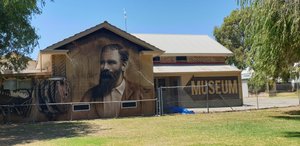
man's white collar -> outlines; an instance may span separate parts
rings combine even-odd
[[[120,85],[115,88],[122,96],[125,90],[126,84],[126,83],[124,79],[122,79],[122,81]]]

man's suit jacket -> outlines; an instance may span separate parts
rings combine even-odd
[[[143,98],[144,89],[142,88],[138,85],[127,80],[124,81],[126,81],[125,85],[125,89],[123,94],[122,97],[121,101],[127,101],[138,100],[142,100]],[[120,117],[129,116],[137,116],[142,114],[142,105],[140,101],[137,101],[136,104],[137,106],[134,108],[121,108],[120,106],[120,111],[119,115]],[[100,98],[94,97],[97,89],[98,89],[98,85],[96,85],[88,90],[84,95],[81,100],[81,102],[92,102],[103,101],[103,98]],[[96,112],[97,113],[99,117],[103,117],[104,113],[104,108],[102,103],[94,103],[96,104],[91,104],[91,108],[92,112]],[[112,118],[110,117],[104,117],[107,118]]]

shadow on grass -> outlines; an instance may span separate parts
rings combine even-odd
[[[294,138],[300,138],[300,132],[285,132],[285,137],[288,137],[291,138],[289,137]]]
[[[292,115],[299,115],[300,117],[300,110],[295,110],[291,111],[285,112],[285,114]]]
[[[109,129],[105,129],[100,127],[92,126],[87,123],[81,122],[68,122],[60,123],[54,122],[50,122],[48,123],[26,124],[1,125],[0,126],[0,142],[1,146],[4,145],[9,145],[22,144],[31,142],[35,140],[47,140],[59,138],[66,138],[85,135],[101,131],[102,130],[111,130]]]
[[[273,118],[281,119],[288,120],[300,120],[300,116],[273,116]]]
[[[285,112],[283,113],[286,115],[282,116],[271,116],[274,118],[288,120],[300,120],[300,110],[294,110]]]

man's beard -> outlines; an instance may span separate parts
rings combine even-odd
[[[96,98],[98,98],[102,99],[109,94],[110,94],[113,88],[116,87],[117,82],[122,72],[122,69],[119,69],[119,70],[112,72],[108,70],[105,70],[101,71],[100,79],[99,80],[99,84],[97,88],[96,94],[97,95],[92,97]]]

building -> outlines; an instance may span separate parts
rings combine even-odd
[[[179,106],[192,108],[199,107],[207,107],[207,97],[210,107],[219,106],[237,106],[242,105],[241,75],[241,71],[235,67],[225,64],[226,57],[231,56],[233,53],[219,43],[205,35],[175,35],[153,34],[135,34],[135,36],[165,51],[162,55],[158,56],[153,59],[154,63],[153,72],[154,70],[155,87],[166,86],[171,88],[164,88],[161,93],[165,106]],[[191,86],[189,87],[181,87],[183,86]],[[166,105],[166,102],[171,103]]]
[[[225,57],[232,55],[230,51],[207,36],[189,35],[168,35],[130,34],[106,22],[100,24],[54,44],[41,51],[35,68],[31,69],[32,73],[13,73],[3,74],[4,78],[1,82],[3,87],[1,93],[5,93],[6,97],[20,98],[21,93],[17,94],[11,93],[25,91],[29,95],[19,102],[17,107],[15,103],[0,102],[3,120],[9,114],[11,119],[27,121],[66,120],[80,119],[107,118],[127,116],[146,116],[155,114],[157,97],[156,88],[163,86],[189,86],[181,90],[164,90],[165,94],[164,99],[175,101],[177,106],[192,107],[202,107],[206,103],[205,97],[209,96],[210,106],[223,106],[224,100],[232,106],[242,104],[241,77],[239,69],[225,64]],[[27,79],[27,85],[17,80],[16,76],[22,76]],[[109,74],[109,65],[114,66],[113,71]],[[104,82],[109,78],[113,82]],[[218,100],[220,95],[222,100]],[[13,106],[3,106],[8,104]]]

